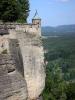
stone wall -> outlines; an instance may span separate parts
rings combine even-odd
[[[41,37],[41,27],[38,26],[38,24],[28,24],[14,23],[7,23],[3,24],[5,23],[0,23],[0,32],[1,36],[3,34],[9,35],[7,34],[12,34],[16,31],[21,31],[33,34],[40,35]]]

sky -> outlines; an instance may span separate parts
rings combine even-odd
[[[75,0],[30,0],[30,13],[28,19],[29,22],[31,22],[31,20],[33,17],[37,9],[40,18],[42,19],[42,26],[55,26],[62,25],[75,24]]]

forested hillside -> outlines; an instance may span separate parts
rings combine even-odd
[[[46,26],[47,27],[42,27],[42,35],[45,36],[58,36],[71,35],[75,35],[75,25],[74,24],[72,25],[62,25],[54,27]]]
[[[49,37],[45,39],[44,37],[43,42],[45,52],[45,56],[46,72],[46,86],[43,94],[44,100],[75,100],[75,36],[65,36],[61,37]]]

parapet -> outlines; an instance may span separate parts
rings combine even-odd
[[[21,31],[29,33],[35,33],[37,35],[41,35],[41,25],[40,27],[38,23],[0,23],[0,35],[5,35],[11,33],[8,31],[12,30],[17,31]],[[36,20],[35,22],[37,22]]]

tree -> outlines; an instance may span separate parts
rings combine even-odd
[[[67,91],[66,92],[67,96],[67,100],[75,100],[75,82],[69,82],[69,84],[67,86]]]
[[[19,10],[20,11],[19,20],[18,21],[24,22],[25,21],[26,23],[27,19],[27,18],[29,14],[29,0],[18,0]]]
[[[0,0],[0,20],[4,21],[5,22],[10,21],[11,22],[17,20],[19,15],[19,9],[18,11],[17,1],[15,0]]]
[[[25,22],[29,14],[29,1],[27,0],[0,0],[0,20],[1,20],[5,22],[11,22],[19,20],[21,20]]]
[[[43,96],[44,100],[66,100],[66,91],[65,93],[66,88],[66,84],[64,80],[63,79],[62,75],[62,71],[59,65],[55,63],[48,63],[47,67],[46,68],[46,84],[44,92],[43,91]]]

